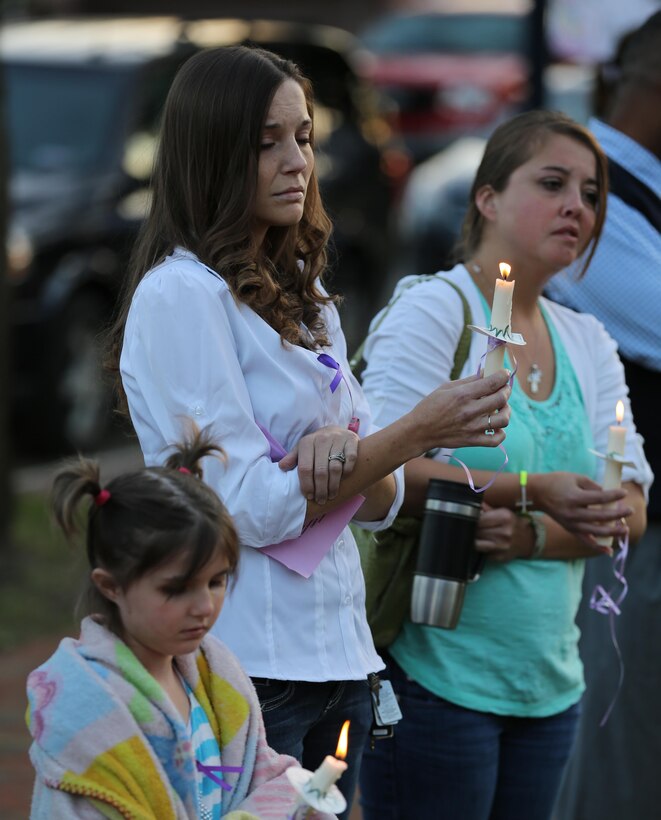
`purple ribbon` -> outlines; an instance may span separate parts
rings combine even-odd
[[[282,446],[271,434],[264,426],[257,422],[257,425],[267,440],[270,446],[270,457],[273,462],[279,461],[288,453]]]
[[[506,341],[489,336],[487,350],[482,356],[479,361],[476,375],[480,375],[484,368],[484,365],[488,352],[508,343]],[[513,388],[514,379],[518,369],[518,363],[513,354],[509,351],[512,362],[514,367],[508,380],[509,388]]]
[[[336,371],[335,375],[331,381],[330,388],[331,393],[334,393],[337,388],[344,377],[339,363],[327,354],[321,354],[316,358],[320,363]]]
[[[592,593],[589,605],[592,610],[609,618],[609,624],[611,639],[619,664],[619,679],[615,693],[599,725],[603,727],[609,718],[623,683],[624,675],[624,664],[620,648],[617,640],[615,626],[615,617],[621,615],[621,606],[628,592],[628,585],[624,573],[629,547],[629,537],[628,532],[619,541],[620,550],[613,559],[613,574],[620,587],[619,593],[615,595],[613,587],[608,591],[601,585],[596,585]]]
[[[507,343],[505,339],[499,339],[493,336],[489,336],[488,341],[487,352],[490,352]]]
[[[208,777],[223,789],[230,792],[233,788],[224,780],[216,775],[215,772],[228,773],[241,773],[244,771],[244,767],[240,766],[208,766],[196,760],[196,769]]]
[[[499,443],[498,448],[504,453],[504,461],[488,482],[480,488],[476,488],[471,472],[467,465],[457,457],[452,454],[442,454],[442,458],[447,458],[456,462],[462,467],[466,475],[469,486],[476,493],[481,493],[486,491],[493,483],[499,474],[503,471],[509,460],[507,453],[503,445]]]

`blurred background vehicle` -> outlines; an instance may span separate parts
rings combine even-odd
[[[364,73],[394,101],[393,122],[402,134],[417,161],[421,161],[459,137],[466,135],[488,135],[496,125],[516,113],[530,98],[532,73],[541,45],[534,42],[534,4],[528,0],[439,0],[429,12],[399,12],[383,16],[361,32],[361,40],[370,55],[364,64]]]
[[[194,51],[188,44],[178,44],[179,28],[174,21],[162,20],[130,26],[52,21],[5,25],[2,41],[11,165],[10,186],[11,217],[8,241],[8,271],[11,287],[11,413],[18,449],[57,450],[66,444],[83,450],[99,441],[110,421],[109,387],[101,377],[97,335],[108,321],[126,265],[129,250],[146,205],[149,164],[160,104],[177,67]]]
[[[462,136],[416,166],[409,176],[404,191],[396,229],[397,260],[391,272],[391,282],[409,273],[430,274],[442,269],[449,269],[454,263],[454,253],[468,203],[471,185],[482,157],[487,138],[482,136]],[[558,63],[549,65],[544,72],[544,100],[546,109],[562,111],[585,125],[592,112],[596,74],[594,69],[588,66]]]
[[[181,64],[201,47],[251,42],[297,61],[313,82],[317,100],[315,127],[319,150],[318,169],[322,193],[335,224],[331,288],[346,295],[343,309],[350,347],[356,344],[374,308],[374,294],[380,292],[390,251],[388,241],[391,212],[411,163],[378,110],[372,91],[355,70],[358,42],[348,32],[325,26],[255,20],[182,20],[175,17],[113,19],[62,19],[6,24],[0,34],[8,103],[11,219],[8,240],[8,269],[11,286],[11,401],[12,423],[18,450],[60,451],[70,449],[88,450],[99,445],[108,431],[112,405],[108,381],[102,378],[98,334],[107,325],[124,276],[130,249],[149,202],[149,180],[160,112],[170,83]]]

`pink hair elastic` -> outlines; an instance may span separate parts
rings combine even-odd
[[[111,497],[111,493],[106,489],[101,489],[94,497],[94,502],[98,508],[106,504]]]
[[[192,475],[191,470],[186,467],[182,467],[184,466],[178,468],[178,471],[185,474]]]

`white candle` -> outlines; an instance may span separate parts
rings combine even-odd
[[[618,425],[610,425],[607,446],[607,454],[611,454],[624,455],[625,449],[626,428],[621,423],[619,416],[621,414],[623,419],[623,404],[620,400],[618,404]]]
[[[327,793],[330,788],[341,776],[347,770],[347,763],[330,755],[327,755],[306,786],[306,792],[318,792],[323,795]]]
[[[336,751],[336,756],[327,755],[321,764],[307,784],[305,790],[309,794],[316,793],[324,797],[331,787],[341,776],[347,770],[347,763],[342,759],[337,759],[346,757],[348,745],[348,734],[350,721],[346,720],[343,725],[340,734]]]
[[[514,280],[509,281],[508,277],[512,269],[507,263],[499,263],[501,278],[496,280],[491,312],[490,330],[498,332],[498,338],[503,338],[505,333],[511,334],[511,316],[514,285]],[[484,369],[484,375],[488,376],[502,368],[504,363],[505,345],[500,345],[487,353]]]
[[[618,401],[616,408],[616,415],[617,425],[610,425],[607,444],[607,456],[616,455],[623,456],[625,452],[626,427],[622,426],[622,422],[624,415],[624,406],[622,401]],[[622,464],[611,458],[607,458],[603,482],[603,489],[613,489],[621,487]]]
[[[492,305],[491,316],[491,328],[502,331],[510,330],[514,280],[510,281],[508,278],[511,271],[511,267],[505,263],[499,263],[501,278],[496,280]]]
[[[616,408],[617,425],[610,425],[607,444],[607,456],[602,486],[605,491],[621,487],[622,464],[609,456],[614,455],[624,456],[625,450],[626,429],[621,423],[624,416],[624,406],[622,401],[618,401]],[[612,538],[607,536],[603,536],[596,539],[599,544],[605,546],[610,546]]]

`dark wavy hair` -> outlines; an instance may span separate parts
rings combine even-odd
[[[195,253],[201,261],[221,274],[238,300],[252,308],[279,333],[283,341],[321,348],[329,343],[321,307],[337,298],[324,295],[316,285],[326,267],[331,223],[323,207],[314,170],[310,178],[301,222],[294,226],[269,228],[262,247],[255,250],[251,237],[260,148],[264,124],[276,89],[288,78],[297,82],[304,92],[309,116],[314,119],[312,86],[295,63],[263,49],[235,46],[205,49],[186,61],[176,76],[165,103],[158,150],[153,171],[153,197],[150,211],[136,243],[117,316],[108,336],[107,366],[114,372],[122,396],[118,367],[128,310],[135,290],[146,273],[179,246]],[[312,340],[301,335],[301,323],[310,331]]]
[[[535,110],[518,115],[499,126],[490,137],[471,188],[469,204],[463,224],[460,240],[455,253],[456,260],[466,260],[475,254],[482,240],[485,221],[475,202],[477,191],[487,184],[497,192],[502,192],[506,187],[513,172],[529,160],[551,135],[558,134],[571,138],[588,148],[595,157],[598,193],[595,224],[587,248],[581,271],[582,276],[589,266],[605,221],[608,186],[607,158],[594,136],[584,127],[563,113],[543,110]]]
[[[90,569],[103,568],[111,574],[120,588],[125,589],[149,571],[184,553],[189,557],[183,583],[196,575],[219,550],[227,557],[229,575],[236,573],[239,556],[239,541],[232,519],[217,495],[202,480],[201,459],[214,455],[224,458],[223,450],[213,442],[208,432],[192,427],[189,436],[174,449],[163,466],[145,468],[120,475],[101,487],[99,464],[84,457],[66,464],[55,476],[52,494],[52,508],[56,521],[70,539],[78,530],[77,512],[85,498],[89,501],[85,531],[87,557]],[[117,606],[105,597],[89,578],[83,597],[83,608],[86,613],[99,616],[112,631],[121,637],[122,625]],[[100,505],[95,502],[103,490],[106,500]]]

